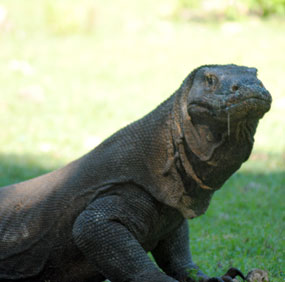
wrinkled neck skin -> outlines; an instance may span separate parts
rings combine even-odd
[[[247,160],[252,150],[254,140],[254,136],[258,122],[258,120],[244,120],[231,122],[230,117],[227,122],[216,121],[213,119],[194,118],[189,115],[187,109],[187,97],[182,94],[177,97],[174,107],[174,114],[172,132],[174,151],[176,155],[176,166],[183,179],[185,192],[190,195],[197,192],[197,189],[207,190],[211,195],[215,190],[219,189],[224,183],[234,172],[240,168],[241,164]]]

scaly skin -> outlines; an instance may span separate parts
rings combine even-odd
[[[189,245],[189,237],[187,220],[203,214],[207,209],[213,194],[248,158],[252,149],[255,131],[259,120],[270,109],[271,97],[269,93],[257,78],[255,69],[230,65],[221,66],[213,65],[199,67],[186,78],[181,86],[170,98],[149,114],[119,131],[83,157],[54,172],[20,183],[0,188],[0,281],[98,282],[107,279],[113,281],[140,281],[164,282],[179,281],[231,281],[238,272],[230,271],[223,276],[210,278],[201,272],[192,260]],[[149,259],[146,252],[151,252],[161,270]]]

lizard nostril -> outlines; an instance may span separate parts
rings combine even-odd
[[[235,92],[239,89],[238,85],[233,85],[232,87],[232,91]]]

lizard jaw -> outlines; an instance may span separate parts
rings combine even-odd
[[[230,115],[231,116],[235,119],[239,120],[243,118],[249,119],[252,118],[258,118],[258,119],[262,118],[265,113],[270,110],[270,103],[267,101],[263,99],[257,98],[248,98],[238,103],[229,105],[222,110],[222,116],[226,116]]]
[[[197,116],[211,118],[223,122],[227,122],[228,116],[230,115],[232,121],[238,121],[244,119],[251,119],[253,118],[258,119],[262,118],[265,113],[270,110],[271,102],[271,95],[260,95],[250,94],[241,96],[233,95],[224,96],[220,95],[215,95],[214,99],[210,97],[205,97],[199,101],[192,101],[188,106],[188,113],[192,116]]]

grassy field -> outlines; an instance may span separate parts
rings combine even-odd
[[[21,181],[57,168],[87,152],[116,130],[145,114],[173,93],[187,74],[194,68],[202,64],[219,63],[233,63],[257,67],[259,71],[259,76],[274,97],[271,111],[261,120],[256,137],[255,148],[249,161],[226,184],[215,196],[206,215],[191,221],[191,247],[195,260],[208,275],[223,274],[229,266],[236,266],[246,273],[250,269],[256,267],[268,270],[272,281],[285,281],[285,87],[284,78],[285,22],[273,19],[265,21],[250,19],[239,22],[190,22],[174,21],[171,17],[172,1],[114,1],[80,1],[18,0],[0,0],[0,125],[0,186]]]

